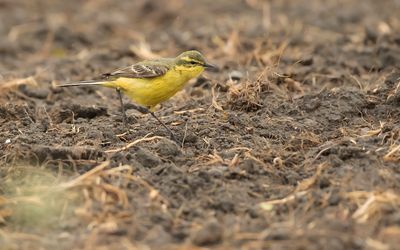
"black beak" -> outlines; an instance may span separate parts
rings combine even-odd
[[[207,62],[205,62],[203,66],[208,70],[213,71],[217,71],[220,69],[215,65],[211,64]]]

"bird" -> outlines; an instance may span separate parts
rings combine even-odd
[[[94,79],[75,82],[58,85],[58,87],[89,86],[97,85],[115,89],[118,95],[122,113],[123,123],[127,127],[127,119],[122,98],[122,94],[126,95],[134,102],[131,106],[138,111],[144,114],[149,114],[157,120],[170,134],[172,139],[177,141],[173,133],[154,113],[157,105],[169,99],[184,87],[189,80],[197,77],[206,69],[218,70],[216,66],[207,62],[205,58],[199,51],[194,50],[190,50],[182,53],[174,58],[162,58],[142,61],[127,67],[122,68],[110,73],[105,73]]]

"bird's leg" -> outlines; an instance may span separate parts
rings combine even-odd
[[[119,97],[121,107],[123,122],[125,127],[128,128],[127,122],[127,118],[124,105],[123,103],[122,96],[120,88],[116,88],[117,93]]]
[[[175,136],[174,137],[174,133],[156,116],[154,112],[151,112],[148,108],[141,106],[137,106],[139,105],[132,104],[132,107],[138,111],[144,114],[149,114],[157,120],[170,134],[172,140],[173,140],[177,143],[179,143]]]
[[[150,112],[150,113],[164,128],[170,133],[171,139],[175,141],[177,143],[179,143],[175,136],[174,137],[174,133],[170,130],[170,128],[165,125],[155,114],[154,112]]]

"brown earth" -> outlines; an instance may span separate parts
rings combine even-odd
[[[98,0],[86,1],[2,0],[0,4],[0,234],[0,249],[396,249],[400,243],[400,125],[399,121],[400,89],[400,41],[399,0],[350,0],[198,1],[190,0],[156,1],[114,1]],[[186,89],[161,106],[157,113],[182,142],[180,146],[168,139],[168,133],[150,116],[132,110],[126,98],[130,127],[128,132],[123,125],[116,93],[109,89],[87,87],[62,89],[55,87],[58,83],[88,79],[144,59],[161,56],[174,56],[187,49],[198,49],[212,62],[220,66],[220,72],[208,72],[188,85]]]

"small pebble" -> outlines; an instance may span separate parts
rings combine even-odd
[[[233,80],[239,80],[243,78],[243,73],[242,73],[239,71],[234,70],[236,71],[232,71],[229,73],[229,77]]]

